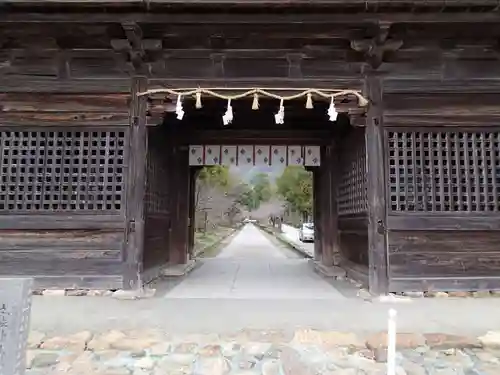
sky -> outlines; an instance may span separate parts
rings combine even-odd
[[[243,181],[248,182],[252,179],[252,177],[259,173],[264,173],[268,174],[271,181],[273,181],[282,174],[284,167],[282,166],[274,166],[261,165],[257,166],[230,166],[230,173],[234,173],[234,174],[239,176]]]

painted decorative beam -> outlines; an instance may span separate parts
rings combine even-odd
[[[240,166],[268,165],[273,166],[320,166],[321,162],[320,151],[320,146],[313,146],[291,145],[287,146],[281,145],[212,145],[189,145],[189,166],[213,165]]]

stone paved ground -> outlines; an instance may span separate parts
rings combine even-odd
[[[290,337],[280,331],[243,330],[231,335],[203,335],[171,336],[154,330],[134,332],[110,331],[95,335],[87,331],[64,336],[46,337],[41,333],[35,331],[31,333],[27,363],[27,375],[55,375],[60,374],[85,375],[295,375],[384,375],[386,370],[385,334],[380,333],[363,337],[350,333],[307,330],[298,330]],[[500,375],[500,333],[491,333],[479,338],[434,334],[400,334],[397,339],[397,375]]]

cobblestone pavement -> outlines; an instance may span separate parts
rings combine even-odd
[[[299,330],[288,336],[281,331],[245,330],[223,336],[207,334],[201,335],[173,336],[157,331],[133,331],[127,332],[112,330],[98,334],[93,334],[87,331],[64,336],[47,337],[42,333],[33,331],[30,336],[27,358],[27,375],[55,375],[60,374],[83,375],[300,375],[382,375],[386,373],[386,337],[384,333],[373,334],[363,337],[354,334],[329,331]],[[490,332],[478,338],[439,334],[398,334],[397,375],[500,375],[500,332]]]

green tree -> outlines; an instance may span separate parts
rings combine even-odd
[[[269,201],[272,195],[272,188],[271,183],[267,174],[263,173],[258,173],[251,179],[251,183],[254,194],[255,200],[257,204],[257,208],[263,202]]]
[[[299,212],[305,217],[311,214],[313,205],[313,188],[312,173],[306,171],[303,167],[297,166],[287,166],[281,176],[277,178],[276,183],[277,189],[277,193],[282,196],[292,210]]]
[[[198,181],[202,184],[212,187],[224,188],[228,188],[231,184],[231,180],[228,167],[219,165],[209,167],[205,167],[201,169],[198,175]]]
[[[219,225],[226,224],[232,225],[235,219],[241,212],[240,205],[238,201],[241,183],[237,177],[230,173],[229,167],[217,165],[205,167],[200,170],[197,175],[195,193],[195,219],[197,224],[199,219],[203,221],[200,227],[206,229],[208,225],[215,227]]]
[[[255,193],[252,187],[247,184],[241,184],[237,200],[240,205],[245,207],[248,211],[252,211],[256,209],[258,206],[256,198]]]

